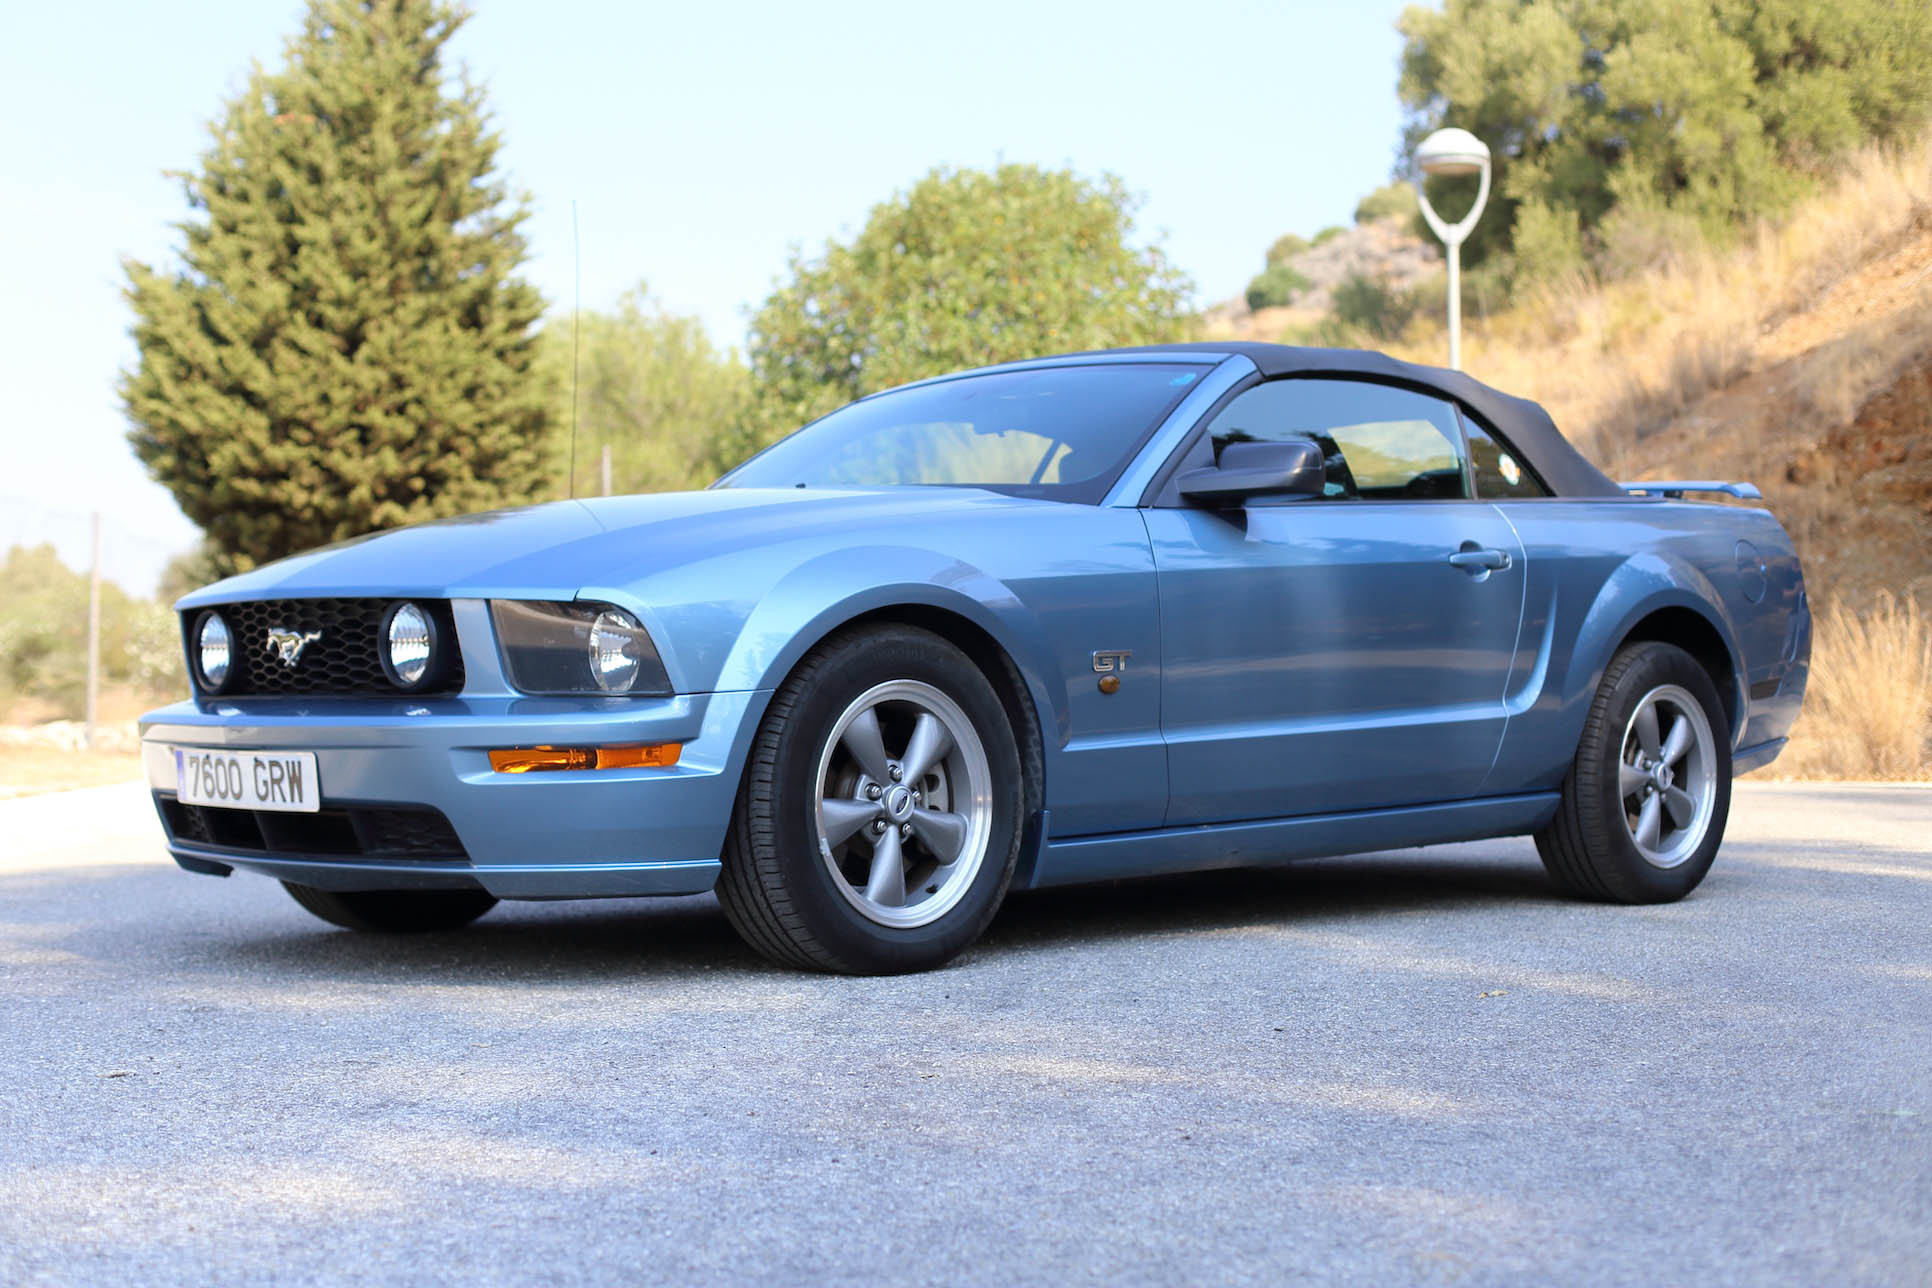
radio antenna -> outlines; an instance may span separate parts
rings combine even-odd
[[[569,455],[569,472],[567,482],[567,496],[574,500],[576,444],[578,421],[578,407],[581,293],[581,259],[577,203],[573,198],[572,204],[573,276],[572,357]]]

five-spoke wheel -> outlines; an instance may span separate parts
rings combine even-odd
[[[1628,645],[1611,661],[1590,708],[1555,819],[1536,837],[1540,854],[1556,884],[1574,895],[1633,903],[1663,902],[1683,897],[1703,879],[1721,842],[1731,790],[1730,726],[1714,683],[1698,661],[1676,646],[1649,641]]]
[[[727,840],[718,896],[735,927],[755,949],[782,963],[853,973],[905,971],[941,965],[977,938],[997,908],[1018,857],[1025,796],[1019,748],[1005,707],[988,677],[959,648],[935,634],[910,626],[880,625],[840,634],[813,652],[774,694],[754,743]]]
[[[918,680],[897,680],[871,688],[853,700],[826,737],[818,768],[818,849],[838,890],[865,916],[886,926],[919,927],[945,915],[969,888],[985,856],[991,829],[990,771],[984,746],[964,712],[938,688]]]
[[[1661,685],[1643,696],[1626,729],[1619,772],[1619,793],[1633,843],[1645,860],[1660,868],[1676,867],[1694,854],[1710,822],[1715,796],[1715,757],[1710,723],[1697,699],[1679,685]]]

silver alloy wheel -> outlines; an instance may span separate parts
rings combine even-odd
[[[1717,794],[1716,744],[1709,720],[1697,699],[1681,686],[1664,684],[1644,695],[1628,723],[1621,746],[1618,789],[1623,816],[1637,850],[1646,861],[1659,868],[1673,868],[1685,862],[1699,848],[1709,828]]]
[[[857,696],[835,721],[820,752],[816,782],[816,842],[835,889],[860,913],[877,924],[906,929],[930,925],[959,904],[984,864],[990,842],[992,815],[991,769],[982,740],[964,711],[939,688],[909,678],[878,685]]]

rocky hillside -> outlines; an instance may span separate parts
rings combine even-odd
[[[1310,282],[1289,307],[1250,310],[1244,296],[1238,296],[1204,310],[1205,334],[1210,338],[1275,340],[1294,330],[1312,328],[1329,314],[1334,289],[1351,276],[1358,275],[1382,281],[1398,289],[1409,290],[1442,272],[1441,247],[1416,237],[1408,218],[1394,215],[1368,220],[1335,232],[1283,261]]]

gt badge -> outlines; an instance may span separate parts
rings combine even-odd
[[[318,641],[322,636],[321,631],[298,632],[284,628],[272,627],[267,634],[266,646],[268,651],[278,659],[285,668],[292,669],[298,664],[301,656],[309,644]]]
[[[1097,650],[1092,653],[1092,667],[1095,672],[1104,674],[1125,671],[1127,659],[1132,656],[1131,650]]]

